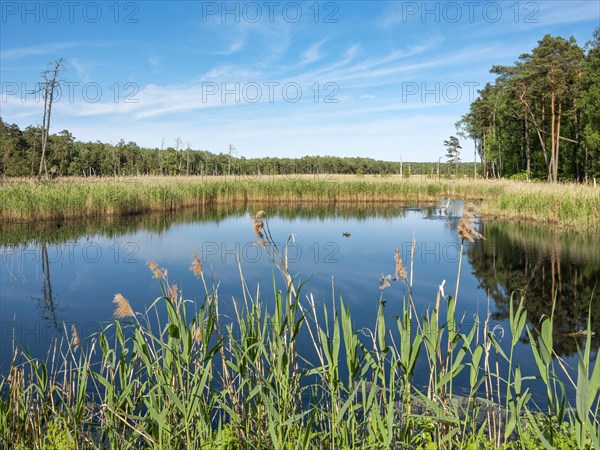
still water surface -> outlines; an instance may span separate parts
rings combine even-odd
[[[1,322],[0,371],[6,371],[15,341],[27,348],[36,357],[44,357],[53,339],[63,337],[74,323],[81,337],[92,335],[112,320],[114,294],[120,293],[128,299],[134,311],[141,312],[160,295],[159,285],[146,265],[151,260],[168,269],[169,281],[182,289],[185,297],[201,304],[205,290],[189,269],[193,252],[203,261],[207,280],[217,285],[223,314],[232,314],[232,304],[242,296],[238,259],[251,292],[259,286],[262,302],[273,303],[273,279],[281,290],[285,284],[264,251],[253,245],[256,239],[252,231],[251,207],[231,206],[216,209],[141,216],[84,223],[0,225],[0,316]],[[416,243],[413,277],[413,298],[420,315],[434,306],[438,285],[445,280],[445,294],[454,295],[460,246],[456,228],[461,212],[461,204],[452,204],[447,212],[440,206],[413,207],[360,205],[332,205],[325,207],[295,205],[266,208],[273,237],[282,244],[293,234],[293,242],[289,248],[290,272],[304,282],[303,295],[312,295],[320,308],[332,305],[332,294],[350,305],[356,328],[373,329],[381,293],[379,286],[381,275],[394,274],[394,249],[398,247],[410,277],[410,248],[414,236]],[[490,313],[499,337],[502,328],[506,329],[510,294],[524,295],[529,319],[534,325],[542,314],[551,314],[553,292],[556,296],[556,351],[574,371],[578,340],[569,334],[585,327],[590,300],[600,277],[600,235],[571,235],[528,224],[477,221],[477,227],[486,239],[465,245],[457,311],[465,326]],[[408,289],[398,281],[382,292],[390,326],[400,311]],[[518,346],[516,359],[526,373],[535,373],[535,366],[526,338]],[[594,348],[598,348],[600,329],[600,302],[596,293],[592,306],[592,322],[595,333]],[[310,354],[309,336],[301,337],[300,350]],[[416,370],[425,370],[424,359]]]

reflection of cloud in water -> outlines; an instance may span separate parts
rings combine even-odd
[[[241,206],[212,211],[184,211],[86,224],[74,224],[46,229],[37,224],[20,229],[0,224],[0,241],[34,246],[40,235],[48,235],[58,247],[67,241],[79,243],[74,260],[51,262],[52,284],[66,309],[59,319],[83,324],[100,323],[111,319],[113,311],[112,299],[116,293],[123,293],[135,311],[142,311],[160,295],[159,284],[145,264],[151,260],[168,269],[170,281],[177,283],[187,298],[200,305],[204,297],[203,285],[189,270],[194,251],[203,260],[207,282],[218,284],[223,310],[231,313],[232,301],[243,302],[240,276],[236,260],[237,249],[242,251],[242,271],[251,294],[260,283],[261,298],[271,307],[273,300],[273,273],[279,290],[286,288],[281,276],[269,261],[263,249],[258,262],[252,244],[255,239],[247,209],[254,211],[262,208]],[[320,314],[341,296],[351,311],[356,328],[374,327],[380,293],[379,278],[394,271],[394,248],[398,248],[410,277],[410,247],[414,233],[417,243],[414,264],[414,301],[420,315],[434,306],[438,284],[446,279],[446,294],[454,294],[460,241],[455,229],[458,218],[452,210],[450,223],[438,206],[409,208],[376,206],[361,208],[353,204],[311,209],[305,205],[266,208],[270,227],[276,241],[283,243],[292,232],[296,235],[296,245],[290,252],[290,273],[307,282],[302,294],[313,293]],[[551,300],[547,286],[551,286],[552,273],[560,294],[557,312],[559,326],[579,325],[587,312],[590,290],[598,278],[598,236],[585,238],[544,233],[538,229],[483,222],[480,229],[487,239],[465,246],[458,305],[459,316],[465,311],[465,322],[472,323],[476,311],[482,320],[487,310],[487,288],[492,294],[492,309],[503,324],[506,316],[508,292],[527,286],[529,318],[535,324],[543,312],[548,313]],[[39,296],[42,283],[40,265],[29,259],[12,267],[27,280],[0,284],[2,319],[16,315],[32,327],[43,322],[28,296]],[[395,329],[394,316],[400,314],[404,298],[408,293],[405,285],[397,281],[384,291],[385,311],[391,328]],[[97,262],[85,261],[80,250],[89,241],[99,244],[102,254]],[[566,354],[573,352],[574,340],[568,342],[559,336],[556,340],[558,350]],[[523,365],[531,363],[529,348],[523,343]],[[133,255],[124,247],[133,242],[137,247]],[[351,237],[343,238],[342,231],[350,231]],[[593,312],[600,315],[600,305],[595,305]],[[301,250],[301,255],[296,261],[294,250]],[[138,262],[125,263],[129,255]],[[45,354],[40,343],[35,351]],[[593,318],[598,335],[598,317]]]

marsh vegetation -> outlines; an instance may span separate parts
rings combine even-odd
[[[129,448],[542,448],[597,448],[599,444],[600,367],[588,307],[586,327],[576,339],[577,365],[574,377],[565,379],[566,367],[556,352],[554,332],[559,307],[554,303],[549,313],[534,316],[526,309],[527,298],[511,296],[507,306],[508,326],[502,329],[492,325],[490,309],[467,323],[459,312],[461,265],[467,242],[481,239],[470,216],[466,215],[457,224],[461,258],[455,266],[456,285],[441,282],[425,313],[414,309],[413,283],[426,274],[414,273],[415,246],[407,259],[389,249],[390,272],[381,277],[379,300],[373,307],[371,326],[358,328],[350,304],[333,289],[331,302],[317,303],[302,281],[290,272],[287,243],[278,243],[267,213],[259,210],[246,225],[269,256],[275,270],[272,289],[249,286],[241,266],[239,291],[233,314],[225,314],[217,285],[211,280],[201,259],[191,254],[189,266],[203,294],[201,302],[191,302],[169,277],[168,271],[152,261],[147,265],[157,284],[158,298],[140,312],[121,294],[114,295],[114,321],[93,336],[80,337],[76,326],[66,330],[62,341],[57,341],[46,359],[36,358],[17,345],[8,373],[0,378],[2,439],[16,448]],[[386,299],[391,291],[402,287],[404,293],[400,316],[387,318]],[[516,347],[527,338],[532,365],[522,367],[515,359]],[[532,396],[531,382],[542,385],[543,403]],[[566,390],[576,388],[574,402],[567,400]],[[425,362],[426,371],[417,373],[418,358]],[[300,335],[308,339],[310,346],[299,345]]]
[[[19,222],[137,214],[155,211],[179,210],[192,207],[213,207],[218,204],[257,202],[267,205],[313,203],[351,203],[357,205],[369,203],[433,203],[443,199],[456,199],[478,202],[479,211],[484,215],[546,222],[581,232],[598,230],[600,226],[600,189],[578,184],[546,184],[484,180],[448,180],[439,182],[424,180],[402,182],[390,177],[356,177],[352,176],[292,177],[276,177],[229,178],[222,177],[147,177],[90,179],[86,178],[64,179],[56,182],[42,183],[20,180],[11,180],[0,185],[0,216],[2,220]]]

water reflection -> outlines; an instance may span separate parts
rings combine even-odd
[[[556,232],[546,227],[520,223],[498,222],[487,222],[481,227],[486,240],[477,242],[468,249],[467,254],[474,274],[480,281],[479,286],[489,292],[496,306],[495,318],[500,319],[508,318],[510,296],[513,291],[517,300],[524,295],[528,317],[538,319],[542,314],[551,315],[553,300],[556,295],[555,316],[555,349],[558,355],[572,355],[582,343],[576,336],[587,327],[588,312],[590,307],[594,346],[598,348],[600,331],[600,296],[597,291],[600,278],[600,236]]]
[[[216,204],[210,207],[192,208],[175,211],[162,212],[125,216],[109,216],[91,220],[63,221],[42,221],[22,223],[0,223],[0,246],[13,247],[30,243],[62,244],[84,236],[97,235],[110,238],[140,231],[150,231],[158,234],[166,232],[175,225],[196,222],[219,223],[229,218],[245,216],[249,211],[265,209],[265,203]],[[302,203],[268,205],[269,214],[273,217],[287,218],[324,219],[336,217],[361,221],[374,218],[385,218],[404,217],[409,209],[402,205],[384,202],[380,203],[367,203],[343,202],[326,205],[308,202]],[[435,214],[436,208],[426,208],[427,214],[431,215]]]
[[[51,278],[51,267],[48,252],[48,246],[47,242],[42,242],[40,245],[41,263],[41,290],[42,296],[31,296],[29,297],[37,303],[37,307],[40,312],[41,317],[49,323],[57,332],[61,331],[61,321],[58,315],[59,311],[59,307],[58,302],[53,293]]]
[[[41,266],[41,295],[28,295],[36,304],[42,318],[46,321],[59,333],[62,329],[62,322],[59,316],[60,309],[56,296],[53,292],[51,278],[51,262],[61,261],[72,256],[73,248],[82,237],[98,236],[112,239],[142,231],[154,233],[158,235],[168,232],[173,226],[190,223],[212,223],[217,224],[229,218],[246,216],[249,210],[259,210],[264,204],[249,204],[242,203],[218,205],[207,207],[121,217],[117,216],[91,220],[69,221],[43,221],[24,223],[0,223],[0,247],[3,247],[2,257],[4,264],[15,254],[20,254],[21,264],[27,261],[27,251],[23,252],[24,248],[36,247],[29,256]],[[270,215],[286,218],[326,219],[331,217],[350,218],[360,221],[375,217],[403,217],[406,213],[406,209],[399,205],[364,203],[366,204],[344,203],[321,205],[310,203],[298,203],[291,205],[269,205]],[[8,266],[6,266],[9,283],[17,279]],[[49,246],[53,257],[49,258]]]
[[[188,209],[166,213],[113,217],[84,221],[39,222],[19,224],[0,222],[0,254],[2,264],[0,268],[0,354],[9,354],[14,340],[38,356],[45,356],[49,343],[63,330],[73,324],[91,334],[100,330],[111,318],[113,295],[121,291],[127,294],[140,312],[156,297],[158,289],[145,265],[149,260],[156,260],[188,285],[187,294],[193,296],[199,287],[192,283],[188,269],[193,251],[203,256],[212,280],[221,287],[221,294],[228,298],[239,295],[239,280],[234,254],[237,249],[247,250],[243,261],[249,277],[258,273],[271,275],[271,266],[266,258],[256,261],[252,252],[253,237],[248,212],[265,208],[265,204],[226,204],[210,208]],[[320,233],[315,233],[309,242],[305,232],[302,246],[303,254],[292,254],[299,264],[293,264],[298,273],[309,275],[314,271],[316,263],[338,268],[341,264],[336,255],[339,251],[339,243],[322,239],[323,225],[338,229],[330,235],[341,240],[344,226],[335,224],[341,221],[353,223],[353,232],[358,224],[382,220],[389,221],[404,218],[408,211],[400,205],[339,203],[325,206],[307,203],[290,205],[268,205],[269,215],[279,223],[311,221]],[[342,253],[358,242],[359,233],[346,240]],[[290,230],[278,228],[275,233],[284,240]],[[0,366],[10,358],[2,358]]]
[[[339,292],[352,307],[359,327],[373,326],[379,295],[378,283],[382,274],[394,273],[394,248],[399,248],[404,262],[408,263],[413,234],[417,241],[414,272],[414,300],[420,312],[432,307],[438,284],[446,279],[449,290],[454,285],[460,242],[455,230],[461,211],[460,204],[444,202],[440,205],[408,208],[401,205],[364,203],[266,205],[262,204],[228,204],[207,208],[88,221],[20,224],[0,224],[0,250],[2,254],[0,305],[2,329],[2,354],[9,349],[13,336],[40,355],[44,354],[54,333],[75,322],[83,335],[91,334],[111,319],[113,295],[122,291],[136,311],[142,311],[156,297],[158,288],[144,264],[155,259],[173,275],[192,299],[199,287],[189,270],[192,252],[202,256],[209,278],[217,282],[224,307],[241,293],[235,254],[241,248],[244,274],[249,284],[268,288],[272,283],[272,266],[266,258],[254,258],[252,225],[248,211],[267,210],[277,237],[284,242],[290,232],[299,234],[296,253],[292,254],[292,272],[312,279],[307,287],[317,300],[331,305],[332,291]],[[557,294],[555,346],[559,355],[576,353],[577,341],[571,334],[585,327],[589,303],[600,276],[599,236],[564,234],[531,225],[488,221],[480,224],[480,231],[487,239],[466,245],[458,307],[471,318],[477,311],[482,318],[487,307],[487,292],[492,297],[494,319],[505,323],[511,291],[524,292],[530,320],[537,321],[542,313],[551,314],[553,293]],[[399,287],[386,291],[386,313],[391,319],[399,313],[406,290]],[[591,309],[595,348],[600,334],[600,302],[597,294]]]

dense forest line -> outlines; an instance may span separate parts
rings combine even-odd
[[[306,156],[297,159],[277,157],[249,158],[235,155],[235,151],[217,154],[202,150],[175,147],[151,148],[141,147],[134,142],[126,142],[122,140],[115,145],[99,142],[80,142],[66,129],[59,133],[50,135],[46,157],[48,166],[52,173],[62,176],[120,176],[143,175],[230,175],[235,176],[313,174],[372,174],[383,175],[400,174],[401,161],[392,162],[363,157]],[[29,126],[22,130],[15,124],[7,124],[0,117],[0,175],[11,176],[36,176],[40,165],[40,153],[41,127]],[[473,163],[451,164],[443,162],[431,163],[402,163],[402,172],[405,177],[416,174],[435,176],[473,175]]]
[[[573,38],[567,39],[545,35],[531,53],[522,54],[513,66],[493,66],[490,71],[498,75],[494,83],[486,84],[468,111],[456,124],[459,137],[473,141],[480,163],[463,163],[471,159],[470,152],[461,157],[459,141],[453,136],[440,145],[440,154],[449,146],[446,162],[405,163],[360,157],[307,156],[295,159],[274,157],[248,158],[238,155],[233,146],[219,154],[183,147],[181,139],[175,139],[175,147],[162,144],[160,148],[144,148],[135,143],[122,140],[115,145],[101,142],[80,142],[67,129],[49,136],[44,126],[29,126],[22,130],[15,124],[6,123],[0,117],[0,176],[34,176],[41,172],[41,154],[45,154],[44,165],[52,175],[69,176],[186,175],[236,175],[329,174],[402,174],[406,176],[417,174],[433,177],[478,175],[487,178],[535,179],[553,181],[587,181],[600,176],[600,27],[583,49]],[[44,113],[44,125],[51,114]],[[61,59],[55,65],[57,71],[62,63]]]
[[[479,93],[479,97],[471,104],[470,111],[456,124],[462,135],[473,140],[487,176],[507,176],[516,175],[524,179],[531,178],[545,179],[555,182],[561,180],[585,181],[600,176],[600,27],[593,32],[593,39],[582,48],[578,45],[573,37],[567,39],[545,35],[531,52],[521,55],[512,66],[493,66],[490,71],[498,76],[494,83],[488,83]]]

